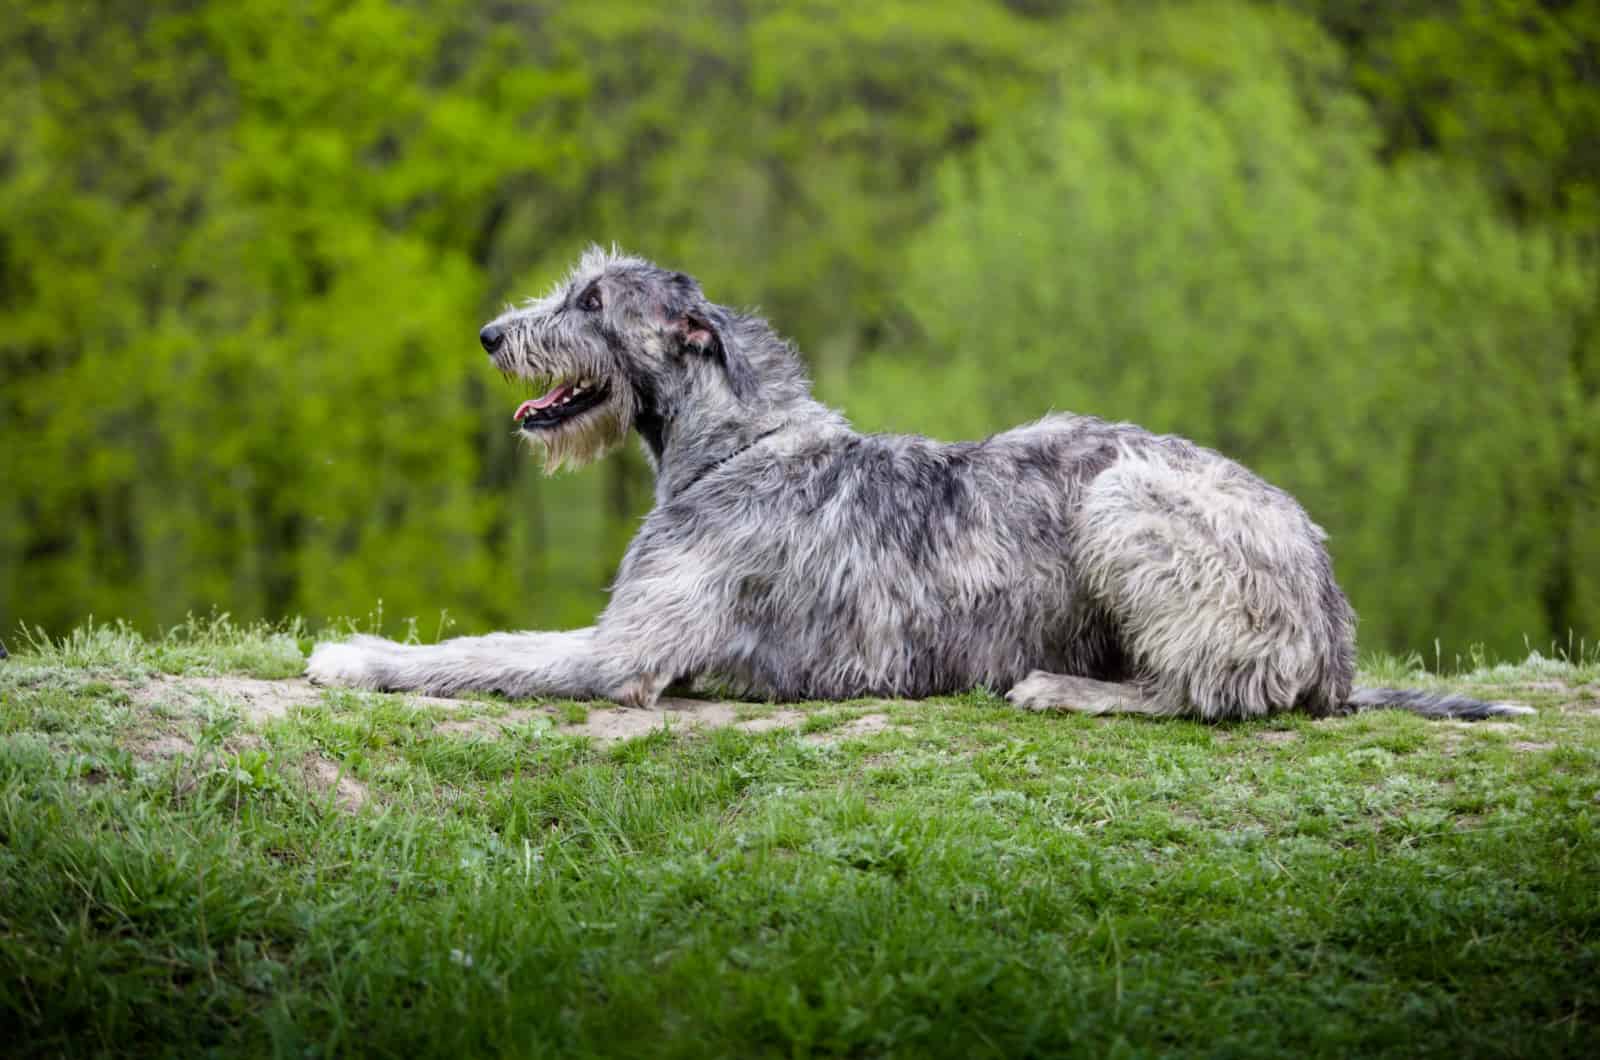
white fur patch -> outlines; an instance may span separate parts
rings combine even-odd
[[[374,678],[366,651],[357,643],[336,643],[327,642],[316,645],[307,666],[307,677],[317,685],[363,688],[374,688]]]

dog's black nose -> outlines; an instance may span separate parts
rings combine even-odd
[[[491,323],[483,327],[479,334],[480,342],[487,353],[494,354],[504,340],[504,330],[496,324]]]

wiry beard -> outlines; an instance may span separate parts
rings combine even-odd
[[[568,344],[561,336],[540,335],[530,329],[512,333],[510,348],[495,358],[506,376],[515,378],[525,394],[532,394],[518,410],[518,433],[542,453],[545,473],[552,474],[567,468],[575,469],[600,458],[625,441],[634,423],[635,392],[605,352],[585,343]]]
[[[553,474],[564,469],[576,469],[601,458],[626,441],[633,419],[631,390],[619,381],[611,380],[611,394],[603,404],[580,414],[570,421],[552,427],[533,430],[518,429],[529,444],[543,451],[543,467],[546,474]]]

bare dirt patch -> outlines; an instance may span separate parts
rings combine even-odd
[[[1523,741],[1515,741],[1510,744],[1512,749],[1521,752],[1535,752],[1553,750],[1556,744],[1545,742],[1527,741]]]
[[[747,705],[735,702],[670,698],[662,698],[654,708],[591,707],[583,722],[556,725],[556,730],[565,734],[587,736],[600,743],[610,743],[633,738],[664,729],[671,731],[706,730],[732,727],[749,732],[763,732],[797,727],[807,718],[803,712],[786,710],[739,722],[739,711]],[[544,717],[556,720],[558,714],[555,708],[514,709],[496,716],[454,717],[435,725],[435,732],[462,735],[495,735],[505,726]],[[440,700],[456,712],[471,708],[469,703]]]
[[[1299,734],[1292,730],[1264,730],[1254,735],[1258,741],[1272,745],[1281,745],[1295,742],[1299,740]]]
[[[159,706],[190,713],[210,701],[236,707],[248,723],[256,724],[282,717],[294,709],[319,704],[325,690],[302,678],[271,680],[238,676],[178,676],[162,675],[129,690],[134,702],[137,706]],[[436,697],[406,694],[404,698],[414,703],[458,709],[463,701]]]
[[[336,806],[344,812],[353,813],[359,810],[369,801],[370,793],[366,786],[343,771],[339,763],[316,754],[306,759],[301,770],[304,780],[311,789],[325,795],[331,795]]]
[[[187,739],[175,734],[163,733],[134,741],[128,749],[133,756],[142,761],[165,761],[188,754],[194,750],[193,744]]]
[[[698,728],[708,723],[704,720],[725,712],[731,721],[732,708],[722,704],[696,704],[680,708],[675,701],[662,700],[657,709],[591,708],[585,722],[561,727],[561,731],[587,735],[601,742],[613,742],[629,739],[663,729]]]
[[[294,707],[316,703],[321,693],[306,681],[297,679],[274,681],[242,677],[186,677],[160,676],[130,691],[135,705],[146,707],[157,706],[190,714],[210,701],[236,706],[248,722],[256,723],[285,715]]]
[[[625,740],[665,728],[706,730],[731,727],[755,733],[800,727],[808,715],[801,711],[780,710],[755,718],[738,719],[748,704],[725,701],[663,697],[652,710],[594,706],[581,723],[561,724],[555,707],[520,707],[491,714],[475,701],[396,693],[418,705],[442,708],[453,715],[434,726],[437,733],[449,735],[497,735],[503,727],[549,717],[560,732],[588,736],[603,744]],[[321,703],[325,690],[302,678],[270,680],[238,676],[160,676],[126,689],[135,707],[172,717],[195,716],[214,704],[233,707],[247,725],[257,726],[288,715],[291,711]],[[167,759],[194,750],[191,742],[182,737],[161,731],[134,743],[134,752],[146,760]]]
[[[1573,688],[1557,707],[1561,712],[1588,715],[1600,715],[1600,684],[1592,684]]]
[[[308,790],[332,799],[334,806],[344,813],[355,813],[370,801],[371,795],[366,785],[346,773],[338,762],[317,753],[287,766],[290,775],[297,773]],[[196,754],[196,745],[186,737],[172,732],[161,732],[133,740],[127,748],[136,759],[149,764],[167,763]],[[193,760],[182,783],[185,788],[192,786],[196,777],[225,765],[230,761],[230,756],[244,748],[260,746],[261,739],[253,734],[243,733],[230,738],[227,745],[217,751],[208,751]]]
[[[738,721],[740,708],[747,705],[736,702],[664,698],[652,709],[622,708],[591,708],[584,722],[559,726],[560,732],[589,736],[598,742],[606,743],[629,739],[665,728],[669,730],[708,730],[732,727],[747,732],[762,732],[798,727],[807,716],[801,711],[780,711],[757,718]]]
[[[832,729],[808,734],[802,738],[806,743],[818,746],[831,746],[848,740],[862,737],[886,730],[891,724],[889,717],[879,712],[858,717]]]
[[[1555,693],[1561,695],[1567,695],[1572,691],[1571,686],[1564,681],[1551,679],[1543,679],[1518,682],[1508,687],[1526,691]]]
[[[435,733],[465,735],[493,735],[506,726],[521,724],[540,717],[551,717],[555,712],[550,709],[514,709],[502,714],[491,716],[456,718],[437,723],[434,728]],[[460,709],[460,702],[449,701],[453,709]]]
[[[1520,725],[1508,722],[1447,720],[1443,720],[1436,723],[1443,726],[1481,732],[1516,733],[1524,731]]]
[[[806,715],[802,712],[790,710],[780,710],[770,714],[737,723],[735,727],[748,732],[764,732],[797,727],[804,722]]]

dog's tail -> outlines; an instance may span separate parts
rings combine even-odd
[[[1461,695],[1386,688],[1356,687],[1346,703],[1352,713],[1378,709],[1404,710],[1430,719],[1476,721],[1499,717],[1529,715],[1536,713],[1533,707],[1509,702],[1488,702]]]

